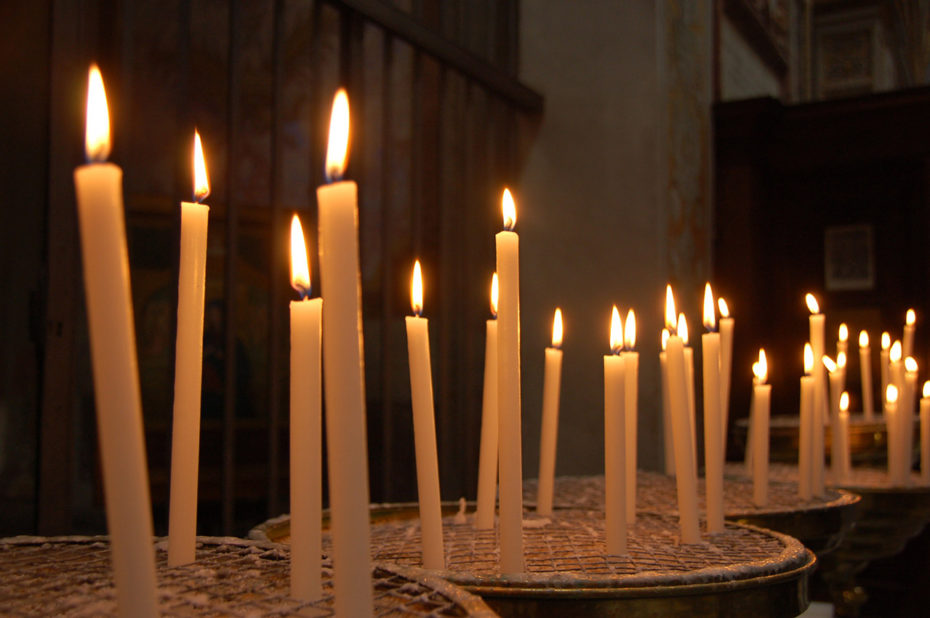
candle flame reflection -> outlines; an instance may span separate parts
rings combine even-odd
[[[416,260],[414,264],[411,287],[411,304],[413,312],[416,316],[420,316],[423,309],[423,287],[421,269],[419,260]]]
[[[624,348],[631,351],[635,348],[636,338],[636,323],[634,311],[630,309],[627,314],[624,324]]]
[[[610,343],[611,353],[616,355],[621,352],[623,345],[623,326],[619,312],[615,304],[612,309],[610,332]]]
[[[561,348],[563,337],[563,330],[562,313],[560,308],[556,308],[554,314],[552,336],[552,347]]]
[[[492,275],[490,294],[490,307],[493,317],[496,318],[498,313],[499,289],[499,282],[497,273],[495,271]]]
[[[307,298],[311,290],[311,284],[306,246],[302,227],[298,216],[295,213],[292,218],[291,229],[291,285],[298,293],[302,299]]]
[[[663,352],[666,351],[667,345],[668,340],[670,336],[670,332],[667,328],[663,328],[661,335],[661,349]]]
[[[683,312],[678,315],[677,329],[677,333],[682,339],[684,345],[689,345],[689,334],[687,321]]]
[[[810,375],[813,369],[814,361],[814,357],[812,347],[809,343],[805,343],[803,355],[804,357],[804,371],[806,375]]]
[[[344,88],[340,88],[336,93],[334,98],[331,115],[325,166],[326,177],[329,182],[337,181],[343,176],[347,163],[347,159],[349,139],[349,103],[347,93]]]
[[[714,331],[716,323],[716,315],[712,291],[709,282],[705,284],[703,307],[703,326],[710,332]]]
[[[194,201],[201,202],[209,196],[210,192],[210,186],[201,139],[199,132],[195,128],[194,137],[193,155],[194,177]]]
[[[509,189],[505,188],[502,195],[502,202],[503,226],[505,230],[510,231],[514,229],[516,221],[516,215],[515,202]]]
[[[89,70],[86,110],[85,145],[86,158],[90,162],[104,162],[108,157],[111,149],[109,118],[105,89],[100,71],[96,64],[92,64]]]

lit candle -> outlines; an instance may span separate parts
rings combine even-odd
[[[850,468],[849,429],[849,416],[848,412],[849,400],[848,392],[843,391],[840,396],[837,417],[838,430],[836,433],[837,440],[833,454],[838,462],[838,466],[834,466],[835,479],[836,483],[845,484],[849,478]]]
[[[890,482],[897,485],[898,454],[896,440],[895,438],[897,434],[895,421],[897,416],[897,411],[898,389],[894,384],[889,384],[886,390],[885,399],[885,415],[887,431],[887,461],[888,475]]]
[[[627,524],[625,454],[625,429],[626,425],[624,412],[625,402],[625,364],[619,354],[623,346],[623,326],[617,307],[613,306],[611,318],[610,337],[611,353],[604,356],[604,371],[605,397],[604,401],[605,427],[605,523],[607,555],[625,555],[627,551]]]
[[[700,542],[697,502],[697,482],[694,449],[688,405],[684,345],[682,338],[676,331],[676,315],[673,295],[670,284],[666,290],[666,325],[670,333],[667,343],[667,367],[670,416],[672,420],[679,515],[682,543],[695,543]]]
[[[847,359],[847,355],[844,351],[840,351],[837,356],[836,363],[837,367],[837,371],[840,376],[841,392],[845,391],[846,379]]]
[[[717,300],[720,317],[718,325],[720,337],[720,389],[721,429],[722,433],[721,444],[721,450],[725,455],[726,451],[731,381],[734,319],[730,316],[728,306],[724,298],[720,297]]]
[[[836,353],[838,358],[840,353],[847,354],[848,352],[848,337],[849,333],[847,325],[845,323],[841,323],[838,328],[838,337],[836,345]]]
[[[694,458],[692,466],[697,470],[696,416],[695,393],[694,366],[694,358],[693,349],[689,344],[689,331],[686,319],[684,313],[678,313],[677,332],[682,339],[685,364],[686,390],[688,407],[689,431],[692,446],[691,451]]]
[[[759,360],[754,366],[755,377],[757,381],[753,387],[753,414],[755,418],[753,440],[753,502],[758,507],[766,506],[768,497],[769,423],[771,385],[766,384],[767,372],[767,362],[764,350],[760,349]]]
[[[663,328],[661,335],[661,350],[659,355],[663,421],[663,449],[666,475],[674,476],[675,472],[674,455],[674,446],[672,425],[670,413],[669,400],[667,368],[667,351],[666,353],[667,342],[670,335],[668,328]]]
[[[636,332],[635,313],[630,309],[624,322],[623,340],[624,350],[623,355],[625,370],[625,406],[624,413],[626,425],[625,429],[626,449],[626,495],[627,519],[629,523],[635,522],[636,514],[637,468],[638,399],[638,377],[639,355],[635,350]]]
[[[151,507],[145,450],[121,183],[122,169],[106,161],[110,148],[108,111],[102,78],[96,66],[92,66],[88,78],[86,141],[88,164],[78,167],[74,174],[81,242],[86,299],[105,501],[118,608],[121,614],[139,616],[157,616],[155,564]]]
[[[824,426],[827,420],[826,413],[828,406],[828,397],[825,370],[821,360],[824,354],[825,329],[825,316],[819,312],[819,304],[814,296],[808,292],[806,296],[806,302],[811,314],[809,320],[810,341],[814,358],[813,376],[814,380],[814,404],[812,417],[814,424],[812,450],[814,455],[812,470],[812,490],[814,495],[818,497],[825,495],[824,469]]]
[[[799,438],[799,496],[801,500],[810,500],[812,496],[813,456],[813,434],[815,430],[813,419],[814,393],[814,380],[811,374],[813,367],[813,352],[810,343],[806,343],[804,347],[804,375],[800,380],[800,415]]]
[[[515,205],[509,189],[504,189],[502,207],[505,229],[496,235],[497,270],[500,287],[498,322],[498,380],[500,511],[500,570],[502,574],[516,574],[524,572],[522,526],[522,452],[521,419],[519,278],[519,237],[513,230],[516,219]]]
[[[715,330],[716,315],[711,287],[708,282],[705,286],[703,310],[703,323],[708,332],[702,334],[702,357],[703,379],[706,505],[707,532],[712,534],[724,531],[723,489],[723,472],[724,456],[721,443],[722,433],[720,429],[722,418],[720,406],[720,336]]]
[[[914,417],[917,400],[918,376],[918,366],[916,360],[909,356],[904,361],[905,372],[904,377],[904,395],[898,409],[901,427],[901,467],[900,475],[905,486],[910,485],[910,472],[912,467],[914,430]]]
[[[494,515],[498,467],[498,420],[497,361],[497,311],[499,288],[497,273],[493,273],[492,277],[490,297],[491,319],[486,320],[486,342],[481,434],[480,439],[479,470],[475,525],[476,529],[490,529],[494,527]]]
[[[888,332],[881,333],[880,348],[880,360],[881,394],[882,398],[886,396],[887,387],[890,383],[890,354],[891,338]]]
[[[921,473],[921,482],[924,484],[930,484],[930,380],[924,383],[922,391],[922,397],[920,401],[920,415]]]
[[[841,466],[840,459],[837,452],[840,430],[838,425],[839,405],[839,401],[842,391],[842,375],[838,365],[830,358],[824,355],[822,362],[829,375],[829,399],[831,442],[831,467],[834,479],[839,479],[841,476]]]
[[[321,555],[322,551],[322,472],[321,355],[322,333],[321,328],[322,298],[310,299],[311,283],[308,259],[303,231],[298,216],[294,214],[291,226],[291,284],[301,298],[290,302],[290,522],[291,548],[291,597],[307,601],[318,600],[322,595]]]
[[[889,377],[890,383],[896,386],[898,392],[899,400],[904,394],[904,366],[902,352],[902,346],[901,342],[896,340],[891,346],[889,354]]]
[[[862,330],[859,335],[860,374],[861,378],[862,394],[862,403],[865,419],[870,422],[873,418],[874,410],[872,378],[872,371],[870,355],[870,344],[868,334],[865,330]]]
[[[194,184],[194,202],[181,202],[181,226],[174,395],[167,564],[172,567],[193,562],[195,558],[200,423],[204,301],[209,206],[199,203],[209,195],[210,189],[199,133],[195,131],[193,154]]]
[[[552,507],[558,425],[562,354],[561,348],[563,332],[561,310],[556,308],[553,321],[552,346],[545,349],[545,361],[539,472],[538,481],[537,512],[544,516],[552,515]]]
[[[405,317],[406,325],[414,432],[422,550],[422,562],[424,569],[445,569],[438,467],[428,328],[428,320],[421,316],[423,305],[423,288],[420,262],[415,260],[411,286],[411,304],[414,315]]]
[[[349,104],[345,91],[340,89],[334,99],[326,161],[326,174],[331,183],[317,188],[319,231],[320,270],[323,300],[323,351],[326,409],[326,422],[333,559],[333,580],[336,615],[355,616],[371,615],[373,611],[370,552],[368,462],[364,385],[363,332],[358,241],[357,185],[351,181],[341,181],[347,161],[349,129]]]
[[[906,319],[903,334],[903,348],[902,353],[905,358],[913,356],[913,349],[915,329],[916,315],[914,309],[908,309],[906,313]]]

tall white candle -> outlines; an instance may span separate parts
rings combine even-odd
[[[414,315],[406,317],[406,325],[414,432],[422,550],[422,566],[428,569],[445,569],[437,451],[428,328],[428,320],[421,316],[423,305],[423,288],[420,262],[416,260],[414,267],[411,289],[412,308]]]
[[[898,484],[897,471],[899,467],[898,463],[897,434],[896,420],[897,414],[898,388],[893,384],[889,384],[886,390],[885,399],[885,416],[887,431],[887,463],[888,475],[890,482],[894,485]]]
[[[201,395],[205,271],[207,250],[208,205],[199,203],[209,195],[210,189],[199,133],[195,131],[193,159],[194,179],[194,202],[181,202],[181,221],[176,348],[169,513],[169,527],[167,561],[169,567],[193,562],[195,558]]]
[[[665,474],[671,476],[675,475],[673,430],[670,412],[667,366],[667,354],[666,349],[669,336],[669,329],[663,328],[661,336],[661,351],[659,355],[663,421],[663,447],[665,470]]]
[[[666,288],[666,325],[670,332],[667,344],[667,370],[669,386],[669,406],[673,430],[676,476],[681,538],[681,543],[696,543],[700,541],[697,501],[697,484],[695,459],[688,407],[684,345],[682,338],[675,332],[676,318],[674,300],[670,286]]]
[[[703,313],[703,323],[708,332],[702,334],[703,399],[704,407],[705,475],[707,532],[712,534],[724,531],[723,484],[723,473],[724,455],[722,450],[720,425],[722,420],[720,405],[720,335],[715,331],[715,309],[710,283],[705,286]]]
[[[836,344],[836,354],[838,358],[841,353],[848,354],[848,338],[849,334],[848,327],[845,323],[841,323],[838,328],[838,338]]]
[[[837,452],[840,429],[838,428],[839,402],[840,396],[843,391],[842,386],[842,375],[838,367],[834,361],[825,355],[821,360],[828,372],[829,390],[830,432],[831,430],[831,468],[834,479],[839,479],[841,471],[841,462]]]
[[[370,551],[368,461],[364,383],[363,334],[358,241],[357,185],[351,181],[338,181],[318,188],[319,250],[323,308],[323,348],[330,505],[333,546],[335,615],[366,616],[373,613]],[[345,171],[349,126],[348,98],[344,90],[338,91],[334,101],[327,155],[327,178],[336,181]]]
[[[880,354],[881,400],[884,402],[887,391],[887,387],[890,383],[890,353],[891,339],[888,332],[883,332],[881,336],[880,345]]]
[[[811,374],[813,366],[813,354],[810,343],[806,343],[804,349],[804,369],[805,375],[800,378],[800,415],[799,438],[799,499],[804,500],[810,500],[812,496],[813,433],[815,429],[813,419],[814,393],[814,380]]]
[[[734,320],[730,315],[728,306],[724,298],[718,297],[718,306],[720,313],[719,327],[720,339],[720,387],[721,429],[722,433],[721,448],[725,456],[726,452],[730,398]]]
[[[502,574],[518,574],[524,571],[522,527],[522,458],[520,362],[519,251],[519,237],[513,230],[516,220],[515,204],[509,190],[505,188],[502,199],[505,229],[496,235],[497,270],[500,286],[498,325],[498,382],[500,506],[500,568]]]
[[[290,475],[291,597],[308,601],[318,600],[322,595],[321,557],[322,553],[322,429],[321,396],[322,298],[310,299],[311,284],[308,259],[303,231],[297,214],[292,217],[291,234],[291,283],[301,298],[290,303]]]
[[[910,485],[911,475],[910,476],[913,460],[914,425],[914,419],[917,400],[918,376],[918,368],[916,360],[912,357],[907,357],[904,362],[905,371],[904,380],[904,392],[903,405],[899,405],[899,411],[901,426],[901,440],[902,450],[901,464],[902,468],[900,475],[904,481],[905,486]]]
[[[129,616],[153,616],[158,615],[151,506],[145,450],[121,183],[122,169],[106,161],[110,148],[108,113],[102,78],[96,66],[92,66],[89,74],[87,104],[86,150],[89,163],[76,169],[74,175],[81,243],[89,331],[105,502],[119,613]]]
[[[828,397],[825,370],[821,360],[824,354],[825,328],[825,316],[820,313],[818,302],[812,294],[806,294],[807,305],[811,313],[809,320],[810,341],[814,357],[813,375],[814,379],[814,402],[813,415],[814,427],[812,449],[814,455],[812,469],[812,490],[814,495],[818,497],[825,495],[824,469],[824,427],[826,420],[825,416],[828,405]]]
[[[840,375],[841,392],[845,390],[846,386],[847,357],[846,353],[842,351],[838,353],[836,361],[837,369]]]
[[[874,406],[870,344],[868,334],[864,329],[859,333],[859,345],[860,373],[862,392],[862,405],[864,416],[867,421],[871,421],[874,416]]]
[[[498,432],[499,428],[497,380],[498,376],[497,363],[497,311],[499,291],[497,273],[492,274],[490,301],[492,319],[486,320],[486,340],[481,433],[480,442],[478,485],[475,524],[476,529],[490,529],[494,527],[494,516],[496,497],[498,466]]]
[[[605,528],[607,555],[625,555],[627,551],[626,465],[625,450],[626,441],[625,402],[625,363],[619,355],[622,348],[623,334],[622,322],[616,306],[612,310],[610,333],[611,354],[604,355],[604,375],[605,401],[604,405],[605,423]]]
[[[624,407],[626,451],[626,496],[627,518],[629,523],[635,522],[636,512],[637,470],[638,408],[638,378],[639,354],[635,351],[636,333],[636,324],[634,311],[630,309],[624,322],[624,351],[621,356],[624,360],[625,390],[625,403]]]
[[[764,351],[760,349],[759,360],[755,366],[757,382],[753,387],[753,414],[755,418],[753,440],[753,502],[758,507],[766,506],[768,499],[769,429],[769,424],[771,385],[765,383],[767,375],[767,362]]]
[[[562,317],[561,310],[556,308],[553,321],[552,345],[545,350],[544,380],[541,427],[540,459],[538,481],[537,512],[544,516],[551,515],[552,509],[558,428],[559,404],[562,358]]]
[[[922,391],[922,397],[920,401],[920,447],[921,459],[920,475],[922,484],[930,484],[930,380],[924,383]]]
[[[845,484],[848,480],[850,475],[849,419],[849,415],[848,411],[849,401],[848,393],[844,391],[840,395],[838,407],[837,420],[838,431],[836,433],[837,438],[836,447],[832,455],[836,457],[838,464],[834,469],[836,474],[834,481],[841,484]]]
[[[893,484],[898,485],[903,485],[905,480],[901,475],[903,452],[903,437],[902,410],[905,406],[906,400],[904,363],[902,356],[902,345],[900,341],[894,341],[889,352],[889,376],[890,384],[895,386],[897,395],[893,415],[886,415],[886,430],[889,453],[890,476]]]
[[[908,309],[906,313],[906,318],[903,333],[903,355],[905,358],[913,356],[913,352],[915,329],[916,315],[914,309]]]
[[[686,316],[682,313],[678,314],[677,333],[681,338],[684,346],[683,350],[685,365],[686,392],[688,405],[689,431],[692,445],[691,451],[694,458],[692,466],[697,470],[697,444],[696,421],[695,385],[694,358],[693,349],[689,344],[689,331]]]

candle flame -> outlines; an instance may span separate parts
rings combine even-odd
[[[848,392],[844,391],[841,394],[839,404],[841,412],[846,413],[849,407],[849,397]]]
[[[675,332],[677,327],[676,317],[677,315],[674,298],[671,285],[667,283],[666,292],[665,325],[671,334]]]
[[[902,357],[902,346],[900,341],[896,340],[892,345],[890,349],[889,357],[892,362],[897,362],[901,361]]]
[[[556,348],[561,348],[563,337],[563,328],[562,313],[560,308],[556,308],[554,314],[552,336],[552,346]]]
[[[838,340],[841,342],[846,342],[848,339],[848,326],[844,323],[840,323],[838,330]]]
[[[689,345],[689,335],[687,322],[684,314],[680,313],[678,317],[677,330],[677,334],[682,338],[684,345]]]
[[[306,246],[302,227],[298,216],[295,213],[292,218],[291,229],[291,285],[299,294],[302,299],[309,296],[311,289],[311,283]]]
[[[914,325],[916,320],[916,315],[914,309],[907,309],[906,316],[906,325]]]
[[[713,296],[709,281],[705,286],[703,308],[703,326],[710,332],[714,331],[716,324],[716,317]]]
[[[753,366],[753,372],[759,384],[765,384],[767,377],[767,359],[764,350],[760,348],[759,355],[759,359]]]
[[[889,384],[886,389],[886,401],[889,403],[895,403],[898,398],[898,391],[897,387],[893,384]]]
[[[922,391],[922,396],[926,398],[930,398],[930,380],[929,380],[924,383]]]
[[[623,324],[617,308],[615,304],[612,309],[609,341],[610,341],[611,354],[618,354],[621,352],[623,344]]]
[[[495,271],[492,275],[490,293],[490,307],[493,317],[496,318],[498,313],[499,289],[498,275]]]
[[[111,149],[109,118],[105,89],[100,71],[96,64],[92,64],[89,70],[86,110],[85,145],[86,158],[90,162],[104,162],[108,157]]]
[[[918,370],[918,363],[914,358],[909,356],[905,359],[904,363],[906,372],[911,373],[916,373]]]
[[[661,350],[664,351],[667,349],[667,343],[670,336],[670,332],[667,328],[663,328],[661,334]]]
[[[516,221],[516,213],[515,202],[509,189],[505,188],[502,195],[502,202],[503,226],[505,230],[510,231],[514,229]]]
[[[890,348],[891,344],[890,334],[887,332],[883,332],[881,335],[881,350],[887,350]]]
[[[841,351],[837,353],[837,357],[836,361],[837,367],[841,369],[846,367],[847,363],[847,356],[845,352]]]
[[[859,336],[859,344],[860,348],[865,348],[869,346],[869,337],[867,331],[861,330]]]
[[[194,137],[193,156],[194,180],[194,201],[201,202],[209,196],[210,192],[210,185],[203,150],[201,139],[199,132],[195,129]]]
[[[810,375],[813,369],[814,362],[814,358],[813,354],[812,347],[809,343],[805,343],[803,355],[804,357],[804,371],[806,375]]]
[[[349,103],[347,93],[344,88],[340,88],[335,94],[331,114],[328,143],[325,166],[326,177],[329,182],[339,180],[343,175],[346,169],[349,140]]]
[[[830,357],[824,356],[822,358],[822,362],[824,366],[831,374],[837,371],[837,365]]]
[[[416,316],[420,316],[423,308],[423,287],[420,263],[418,259],[415,262],[413,270],[411,288],[411,304],[413,312]]]
[[[806,293],[805,300],[811,314],[818,314],[820,311],[818,302],[816,298],[812,293]]]
[[[635,348],[636,336],[636,323],[634,311],[630,309],[627,314],[624,324],[624,347],[628,350],[632,350]]]
[[[725,301],[723,297],[719,297],[717,302],[719,311],[721,318],[726,318],[730,317],[730,315],[727,302]]]

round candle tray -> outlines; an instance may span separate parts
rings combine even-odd
[[[446,570],[429,571],[481,596],[494,611],[506,616],[656,616],[796,616],[808,606],[807,579],[817,560],[797,539],[751,526],[729,523],[722,534],[704,536],[699,544],[680,545],[677,517],[642,512],[629,530],[627,556],[605,556],[603,513],[578,509],[557,511],[552,518],[538,518],[527,513],[524,523],[524,552],[526,571],[518,575],[501,575],[498,566],[498,539],[496,530],[474,530],[472,516],[443,518]],[[371,536],[373,559],[414,568],[421,564],[421,543],[416,504],[375,508]],[[279,518],[259,529],[277,541],[287,541],[287,518]]]
[[[724,483],[724,513],[728,520],[762,527],[795,537],[820,557],[836,548],[856,521],[859,499],[855,493],[839,490],[830,490],[825,497],[802,501],[798,498],[796,481],[770,481],[768,505],[762,507],[755,506],[752,501],[752,482],[739,475],[728,475]],[[604,476],[592,476],[556,477],[554,487],[554,508],[571,508],[604,509]],[[663,474],[640,470],[637,476],[637,509],[641,511],[672,513],[677,511],[677,487],[675,478]],[[537,488],[535,479],[524,482],[524,503],[531,507],[535,504]],[[700,512],[705,510],[704,479],[699,477],[698,494]]]
[[[333,616],[331,565],[327,559],[323,565],[324,598],[316,602],[298,601],[289,596],[289,548],[283,545],[224,537],[198,537],[196,563],[172,568],[166,566],[166,541],[156,541],[159,610],[165,616]],[[0,612],[5,616],[64,615],[75,616],[117,615],[108,537],[12,537],[0,541]],[[494,616],[492,612],[481,599],[446,581],[428,573],[394,564],[377,564],[373,567],[372,582],[376,615],[398,616]]]

